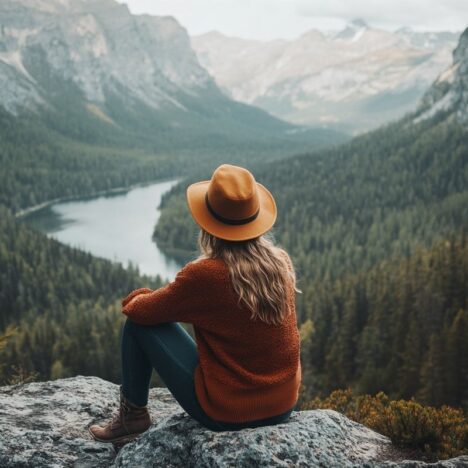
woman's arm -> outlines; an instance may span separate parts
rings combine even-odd
[[[155,325],[160,323],[178,321],[189,323],[199,323],[200,319],[200,310],[204,309],[203,297],[205,296],[204,291],[207,285],[202,276],[202,269],[199,262],[190,262],[179,271],[174,280],[165,286],[155,290],[151,290],[138,294],[130,295],[125,298],[122,311],[130,320],[143,325]]]

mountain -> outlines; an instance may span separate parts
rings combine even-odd
[[[195,95],[214,88],[211,78],[199,64],[191,50],[185,30],[171,17],[131,16],[127,7],[110,0],[18,0],[3,0],[1,4],[1,42],[2,86],[1,101],[6,109],[16,113],[19,106],[36,107],[48,101],[45,79],[46,70],[40,68],[50,68],[49,74],[55,74],[65,82],[69,81],[79,89],[87,101],[96,105],[104,105],[109,95],[118,95],[124,91],[128,99],[145,102],[152,108],[176,108],[187,111],[182,98],[177,100],[177,93]],[[16,77],[9,84],[5,77]],[[102,118],[109,118],[101,108]]]
[[[334,38],[346,41],[357,42],[360,38],[369,28],[366,22],[360,18],[356,18],[347,24],[343,30],[337,33],[332,35]]]
[[[451,66],[441,74],[430,89],[425,93],[417,110],[415,115],[414,122],[419,122],[430,118],[439,113],[443,113],[457,121],[461,124],[466,126],[468,122],[468,28],[460,37],[459,43],[453,53],[453,62]]]
[[[406,28],[391,32],[369,27],[363,20],[357,19],[348,24],[342,31],[325,33],[314,29],[293,40],[256,41],[223,36],[218,31],[192,37],[191,42],[198,55],[201,64],[214,76],[218,85],[230,96],[245,103],[256,105],[281,118],[296,123],[316,126],[320,125],[357,133],[376,127],[381,124],[400,117],[406,112],[412,110],[424,92],[442,70],[450,64],[451,53],[459,34],[446,32],[416,32]]]
[[[313,141],[315,137],[307,132],[297,132],[298,128],[272,117],[262,110],[233,101],[225,96],[199,62],[191,47],[187,33],[174,18],[131,14],[127,6],[111,0],[1,0],[0,5],[0,107],[13,116],[34,115],[49,127],[69,137],[96,143],[118,142],[119,146],[143,146],[160,149],[204,147],[212,141],[212,146],[233,145],[242,141],[263,142],[284,138],[291,143],[302,139]]]

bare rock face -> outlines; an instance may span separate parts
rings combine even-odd
[[[52,73],[63,80],[73,83],[89,102],[100,104],[105,102],[109,94],[119,94],[123,92],[134,99],[141,100],[151,107],[171,106],[183,109],[183,105],[176,99],[179,93],[194,95],[208,88],[214,89],[213,81],[208,74],[199,64],[195,54],[192,50],[187,32],[171,17],[154,17],[147,15],[132,15],[126,6],[111,0],[1,0],[0,5],[0,104],[13,114],[21,107],[35,107],[50,99],[51,90],[47,89],[45,74]],[[1,85],[4,81],[10,84],[5,90]]]
[[[451,66],[441,74],[424,96],[422,100],[415,118],[415,123],[431,117],[441,112],[446,112],[463,125],[468,125],[468,27],[460,37],[459,42],[453,53],[453,62]]]
[[[431,465],[416,461],[393,462],[384,460],[389,452],[395,460],[395,450],[387,438],[330,410],[293,412],[287,423],[259,428],[250,428],[239,431],[214,432],[205,428],[186,414],[166,388],[151,389],[149,407],[153,421],[151,428],[136,439],[119,450],[112,445],[93,441],[87,430],[90,424],[109,420],[118,409],[119,386],[95,377],[78,377],[0,388],[0,467],[5,468],[34,467],[140,467],[274,467],[325,467],[392,466],[409,467],[434,466],[450,468],[468,466],[468,457],[461,457]]]
[[[77,122],[85,129],[78,138],[89,138],[90,134],[108,144],[108,138],[121,142],[124,134],[146,146],[148,140],[157,151],[176,146],[185,150],[209,143],[216,147],[240,140],[244,146],[246,138],[258,145],[260,140],[270,147],[273,139],[287,140],[293,144],[303,139],[308,146],[323,141],[327,143],[328,131],[308,132],[297,126],[279,120],[257,108],[233,101],[223,94],[211,76],[200,64],[191,46],[187,32],[172,16],[132,15],[127,6],[114,0],[0,0],[0,113],[21,118],[27,116],[66,135],[76,135]],[[330,143],[337,140],[333,131],[330,135]],[[297,149],[288,145],[287,152],[294,153]],[[301,135],[288,134],[301,129]],[[295,147],[305,149],[304,144]]]

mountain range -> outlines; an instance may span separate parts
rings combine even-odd
[[[301,138],[311,144],[327,134],[302,131],[300,127],[282,121],[257,108],[234,101],[221,92],[209,73],[199,64],[186,31],[174,18],[131,14],[127,6],[112,0],[0,0],[0,107],[12,116],[35,115],[50,128],[80,140],[106,141],[118,140],[120,145],[147,146],[161,150],[166,149],[230,145],[241,142],[266,142],[271,145],[283,138],[292,144]]]
[[[319,125],[355,133],[365,131],[397,118],[412,110],[424,92],[436,78],[451,62],[451,53],[457,42],[459,34],[452,32],[417,32],[405,27],[392,32],[371,27],[360,19],[356,19],[340,31],[327,31],[312,30],[293,40],[274,40],[268,41],[248,40],[226,36],[216,31],[192,37],[191,44],[196,51],[201,64],[209,71],[226,94],[237,100],[261,107],[277,117],[296,123],[315,126]]]

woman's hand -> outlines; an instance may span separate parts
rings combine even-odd
[[[152,292],[154,291],[148,288],[140,288],[135,290],[134,290],[127,295],[122,301],[122,306],[124,307],[140,294],[147,294]]]

